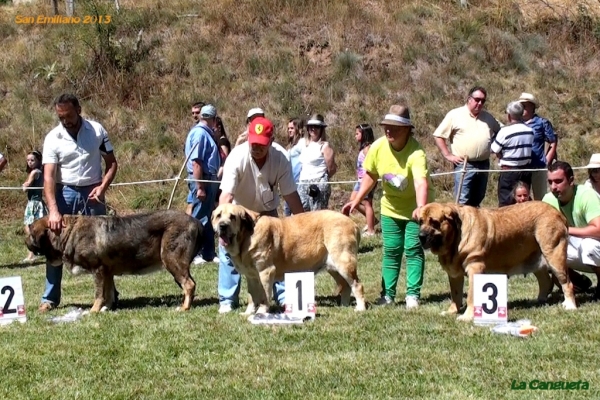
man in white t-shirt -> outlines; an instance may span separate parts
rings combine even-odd
[[[54,231],[60,231],[63,226],[63,214],[106,215],[105,194],[114,178],[118,167],[112,145],[103,126],[97,122],[81,117],[81,108],[77,97],[71,94],[63,94],[53,102],[60,123],[45,136],[42,159],[44,167],[44,192],[49,212],[49,227]],[[39,311],[45,312],[59,306],[61,294],[62,266],[56,267],[46,264],[46,285]],[[102,160],[105,164],[105,172],[103,177]]]
[[[220,188],[222,192],[218,204],[233,203],[241,205],[253,211],[263,214],[277,217],[277,208],[279,204],[279,195],[275,189],[278,185],[281,194],[289,206],[293,214],[298,214],[304,212],[294,181],[290,162],[285,151],[273,146],[273,125],[269,120],[263,117],[256,117],[250,124],[248,130],[248,141],[234,148],[225,161]],[[229,312],[238,305],[238,300],[241,283],[241,276],[234,268],[233,263],[223,247],[219,245],[219,267],[218,290],[220,306],[219,313]],[[279,304],[284,304],[284,284],[280,282],[275,284],[274,292]]]
[[[5,157],[0,153],[0,172],[4,169],[7,164],[7,161]]]

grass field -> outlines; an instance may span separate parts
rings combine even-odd
[[[70,398],[101,399],[133,399],[205,398],[226,399],[418,398],[433,399],[600,398],[600,371],[597,358],[600,327],[597,323],[600,307],[588,295],[578,296],[579,310],[571,312],[562,311],[556,300],[548,306],[539,307],[533,302],[537,295],[537,284],[534,277],[515,277],[509,281],[509,320],[528,318],[540,329],[534,336],[526,339],[493,334],[487,328],[474,326],[440,314],[449,304],[447,278],[436,261],[428,254],[421,308],[408,312],[402,303],[405,281],[401,278],[397,307],[372,307],[360,314],[349,308],[339,308],[330,296],[335,286],[329,275],[317,275],[318,319],[301,326],[253,326],[237,313],[218,315],[216,294],[217,264],[193,268],[192,272],[197,284],[197,297],[192,310],[187,313],[175,312],[183,296],[167,272],[147,276],[116,278],[121,297],[119,310],[85,317],[78,322],[55,325],[36,312],[44,281],[44,264],[24,268],[16,264],[26,253],[16,225],[2,232],[0,244],[0,277],[22,276],[28,316],[27,323],[0,327],[2,337],[0,359],[5,374],[0,387],[0,399]],[[359,274],[365,286],[367,300],[372,302],[378,297],[381,253],[380,237],[365,239],[361,245]],[[90,276],[73,277],[65,272],[62,306],[49,315],[62,315],[74,307],[90,308],[93,300],[93,283]],[[512,381],[588,381],[590,390],[569,391],[511,390]]]

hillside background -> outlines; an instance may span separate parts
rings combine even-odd
[[[58,123],[51,104],[55,95],[71,91],[81,98],[84,115],[104,124],[113,142],[120,166],[116,183],[176,177],[183,161],[183,142],[191,125],[190,104],[199,100],[216,104],[232,142],[244,128],[247,109],[260,105],[275,124],[280,143],[284,140],[287,118],[321,112],[329,123],[328,136],[336,152],[340,168],[336,180],[353,178],[356,147],[353,137],[355,125],[366,122],[376,125],[392,104],[403,100],[410,106],[418,140],[426,147],[432,173],[451,170],[438,152],[430,136],[447,111],[463,104],[470,86],[481,85],[488,89],[487,109],[504,123],[506,104],[524,91],[534,93],[542,103],[539,114],[551,120],[559,136],[559,157],[576,165],[585,165],[591,153],[600,150],[598,107],[600,100],[600,25],[598,1],[473,0],[463,9],[458,1],[318,0],[239,0],[199,1],[121,0],[118,13],[113,1],[76,0],[76,15],[111,15],[110,24],[45,25],[16,23],[18,17],[54,14],[48,0],[19,5],[0,1],[0,71],[0,151],[8,157],[10,165],[0,176],[0,186],[20,186],[25,179],[25,157],[28,151],[41,148],[45,134]],[[108,203],[120,213],[166,207],[174,183],[114,187],[108,194]],[[20,223],[26,201],[24,192],[1,190],[0,195],[0,221]],[[439,200],[451,199],[452,177],[433,179]],[[339,185],[333,192],[331,208],[341,206],[349,194],[350,185]],[[179,184],[173,208],[184,208],[185,188]],[[487,205],[495,205],[496,178],[489,185]]]

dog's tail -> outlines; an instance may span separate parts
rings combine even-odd
[[[360,229],[356,223],[355,222],[354,229],[354,233],[356,238],[357,246],[357,252],[360,247],[360,243],[362,235]]]

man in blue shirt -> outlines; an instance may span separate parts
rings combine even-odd
[[[216,122],[217,111],[215,107],[209,104],[201,108],[199,122],[190,130],[185,143],[185,153],[188,158],[187,167],[189,192],[187,201],[192,207],[191,216],[199,220],[203,226],[203,246],[200,254],[192,262],[197,265],[207,262],[219,262],[215,252],[214,231],[210,222],[210,217],[215,205],[216,195],[219,185],[217,176],[221,163],[219,148],[213,137],[213,132]],[[199,180],[208,181],[214,182],[199,182]]]
[[[532,181],[531,185],[534,200],[541,200],[547,192],[547,174],[546,167],[551,164],[557,157],[556,151],[557,143],[557,139],[551,123],[546,119],[541,117],[536,114],[536,109],[539,105],[534,95],[527,93],[522,93],[518,101],[523,104],[524,110],[523,117],[525,124],[533,130],[534,134],[530,168],[544,170],[532,172]],[[550,143],[546,152],[545,143]]]

